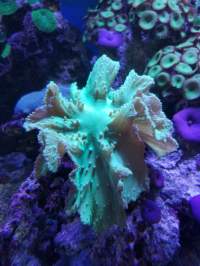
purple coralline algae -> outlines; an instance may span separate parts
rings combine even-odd
[[[177,132],[181,137],[183,139],[186,141],[190,142],[199,143],[200,141],[200,108],[196,107],[188,107],[176,113],[173,117],[173,121]]]
[[[142,216],[144,220],[148,223],[152,224],[157,223],[160,221],[161,217],[161,210],[157,205],[155,201],[148,199],[143,203],[142,210]]]
[[[162,171],[162,170],[157,167],[153,167],[153,165],[149,165],[149,169],[150,171],[149,170],[150,186],[151,184],[152,188],[161,189],[164,185],[164,177]]]
[[[111,47],[112,48],[116,48],[120,46],[123,42],[123,35],[121,33],[113,31],[114,30],[108,30],[104,28],[100,29],[99,29],[98,33],[98,37],[97,44],[101,46]]]
[[[199,194],[195,196],[194,195],[191,199],[190,197],[189,204],[190,204],[192,213],[195,219],[200,223],[200,194]]]
[[[32,169],[32,161],[26,157],[26,155],[22,153],[18,152],[13,152],[4,156],[0,156],[0,224],[1,224],[7,215],[8,206],[9,206],[11,197],[18,189],[20,185],[25,179]]]
[[[52,176],[44,177],[36,180],[32,175],[24,181],[20,188],[12,198],[7,218],[5,219],[0,231],[0,254],[4,254],[2,258],[2,265],[23,265],[22,262],[26,264],[37,262],[37,265],[49,265],[53,263],[56,265],[66,265],[61,263],[68,263],[72,262],[77,258],[83,258],[90,265],[107,266],[114,265],[146,265],[163,266],[168,264],[173,258],[180,248],[180,224],[178,212],[183,211],[181,202],[186,201],[199,194],[200,177],[200,173],[197,169],[196,162],[199,156],[199,154],[189,159],[184,159],[182,151],[178,151],[159,159],[154,154],[149,154],[147,158],[149,164],[152,164],[162,170],[165,177],[165,186],[151,199],[161,210],[160,221],[158,218],[155,224],[148,223],[142,219],[142,203],[149,199],[148,194],[152,193],[151,189],[143,195],[127,210],[126,228],[121,228],[114,226],[97,236],[88,226],[81,224],[78,217],[65,210],[67,202],[70,200],[73,189],[69,182],[64,169],[60,168],[58,172]]]

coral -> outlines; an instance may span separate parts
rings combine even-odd
[[[57,24],[56,19],[53,12],[47,9],[43,8],[35,10],[33,10],[31,14],[33,22],[38,29],[43,32],[50,33],[56,30],[57,26]]]
[[[115,48],[120,46],[123,42],[123,38],[122,34],[111,30],[108,30],[104,28],[100,29],[99,28],[97,44],[101,46],[103,46]]]
[[[193,142],[197,143],[200,142],[200,108],[190,107],[191,108],[186,108],[178,112],[173,116],[173,120],[177,133],[186,141]]]
[[[6,44],[2,52],[1,53],[1,57],[4,58],[8,57],[10,55],[11,51],[11,46],[8,44]]]
[[[196,9],[189,1],[175,0],[146,0],[142,1],[126,0],[127,1],[117,0],[113,1],[111,0],[107,1],[103,0],[98,2],[96,8],[88,11],[86,33],[86,38],[95,42],[95,37],[98,33],[98,29],[104,28],[118,32],[125,32],[131,28],[132,28],[134,34],[140,33],[141,39],[144,34],[149,40],[156,39],[165,39],[170,37],[177,41],[185,37],[187,33],[196,32],[199,26]]]
[[[0,16],[6,15],[10,15],[16,12],[17,8],[18,8],[15,0],[0,0]]]
[[[43,175],[49,170],[56,173],[61,157],[67,152],[78,168],[69,176],[77,189],[76,199],[73,208],[79,211],[83,223],[92,224],[97,231],[104,229],[113,224],[123,225],[125,217],[123,207],[123,203],[126,207],[130,201],[135,200],[146,187],[146,168],[144,162],[144,142],[156,151],[158,155],[163,155],[176,149],[177,145],[175,140],[171,136],[171,124],[162,111],[160,102],[157,97],[149,92],[149,87],[153,84],[153,80],[146,76],[138,76],[134,71],[130,72],[122,86],[116,91],[111,89],[111,85],[119,69],[119,64],[104,55],[96,62],[84,88],[80,91],[75,83],[70,86],[71,100],[62,97],[56,84],[51,82],[48,87],[45,99],[45,105],[39,108],[28,117],[24,125],[26,130],[39,129],[38,139],[42,147],[42,152],[37,159],[35,171],[36,175]]]
[[[190,198],[189,203],[190,204],[192,213],[195,219],[199,222],[200,222],[200,195],[198,195],[200,194],[196,195]]]
[[[15,13],[8,16],[3,16],[1,21],[0,40],[2,36],[2,42],[0,42],[0,77],[1,81],[0,88],[4,96],[0,100],[0,121],[3,122],[10,118],[17,100],[23,95],[31,91],[42,90],[49,80],[54,79],[67,84],[76,80],[81,84],[84,82],[89,68],[89,63],[85,48],[82,44],[80,35],[78,31],[67,23],[60,13],[53,9],[48,11],[56,18],[56,29],[52,32],[45,33],[39,30],[32,21],[32,12],[38,12],[42,9],[47,9],[47,1],[37,4],[37,6],[27,5],[26,1],[20,1],[18,10]]]
[[[199,67],[198,60],[200,53],[200,41],[199,36],[195,36],[186,40],[185,42],[175,46],[170,45],[160,50],[151,58],[146,67],[145,74],[149,75],[155,79],[156,90],[160,97],[168,102],[174,100],[176,104],[179,100],[183,100],[189,101],[197,99],[200,97],[200,84]]]

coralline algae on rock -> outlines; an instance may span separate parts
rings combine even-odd
[[[38,139],[42,147],[42,151],[37,160],[35,170],[36,175],[44,175],[48,171],[56,172],[62,157],[66,151],[75,163],[77,168],[71,173],[70,177],[77,190],[76,201],[71,209],[78,210],[83,223],[92,225],[98,231],[102,230],[113,224],[124,225],[125,221],[124,207],[131,201],[135,201],[143,190],[147,189],[146,170],[144,155],[145,143],[151,147],[160,156],[177,149],[177,143],[171,136],[172,124],[163,113],[159,99],[153,94],[148,91],[153,82],[152,78],[145,76],[139,76],[132,70],[128,75],[123,85],[117,90],[112,89],[112,83],[116,76],[119,69],[119,63],[110,59],[105,55],[97,60],[89,76],[86,86],[80,91],[75,83],[70,88],[71,99],[67,99],[62,96],[56,84],[52,82],[48,86],[45,99],[45,105],[39,108],[28,117],[24,125],[26,130],[39,129]]]

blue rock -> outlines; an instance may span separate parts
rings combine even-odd
[[[28,114],[30,113],[43,104],[43,101],[45,93],[46,88],[43,89],[39,91],[34,91],[27,94],[26,94],[19,99],[16,104],[14,110],[14,114]],[[65,85],[59,85],[60,87],[61,92],[63,95],[64,96],[68,97],[69,93],[69,85],[63,86]]]

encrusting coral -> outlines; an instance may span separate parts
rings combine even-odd
[[[199,35],[188,38],[186,41],[175,46],[171,45],[164,48],[158,51],[151,59],[148,63],[146,69],[144,73],[150,76],[155,79],[155,83],[159,94],[162,99],[166,99],[168,102],[172,100],[177,101],[177,99],[183,99],[188,102],[200,98],[200,79],[199,70],[200,40]]]
[[[97,6],[91,10],[88,11],[88,15],[86,17],[86,26],[85,35],[86,39],[91,40],[95,42],[99,33],[99,29],[103,28],[121,33],[124,33],[131,28],[135,39],[135,34],[139,33],[143,39],[144,34],[148,40],[156,39],[158,40],[170,38],[174,38],[176,41],[185,38],[187,33],[195,32],[199,32],[199,21],[196,10],[190,1],[174,0],[99,0]],[[176,38],[172,37],[176,35]]]
[[[161,103],[155,95],[148,91],[154,80],[147,76],[138,76],[134,70],[130,71],[123,85],[117,90],[112,89],[112,83],[119,70],[119,63],[103,55],[96,62],[84,88],[80,91],[74,82],[70,88],[70,99],[64,98],[61,94],[57,85],[53,81],[48,85],[45,98],[44,105],[28,116],[24,125],[26,130],[39,129],[38,139],[43,149],[36,161],[35,168],[35,175],[44,175],[48,171],[56,172],[62,157],[67,152],[75,163],[76,169],[69,175],[76,188],[76,199],[71,210],[77,210],[83,223],[92,225],[96,231],[100,231],[113,224],[125,225],[125,214],[124,209],[130,201],[137,199],[141,192],[148,188],[147,174],[144,160],[145,142],[160,156],[177,149],[177,144],[171,135],[172,123],[168,120],[163,112]]]

